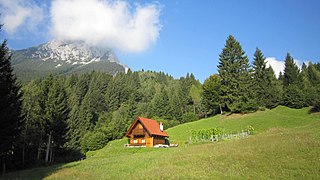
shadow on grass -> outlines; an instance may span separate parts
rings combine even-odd
[[[320,113],[320,106],[318,107],[312,107],[309,111],[308,113],[311,114]]]
[[[44,167],[41,167],[29,169],[18,171],[9,172],[9,173],[2,175],[0,175],[0,180],[13,179],[43,179],[48,176],[49,176],[54,173],[63,168],[71,168],[76,166],[80,163],[75,163],[77,162],[65,165],[67,164],[65,163],[57,164]]]

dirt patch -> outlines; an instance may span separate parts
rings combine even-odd
[[[287,130],[286,128],[278,127],[274,127],[269,129],[265,132],[270,133],[274,133],[272,134],[283,132]]]
[[[241,118],[246,116],[249,114],[243,114],[237,113],[235,114],[234,112],[233,114],[225,115],[226,118],[230,119]]]

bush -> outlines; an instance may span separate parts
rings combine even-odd
[[[265,111],[267,109],[264,107],[259,107],[259,111]]]
[[[81,141],[81,150],[84,154],[85,153],[89,151],[92,151],[100,149],[104,147],[108,142],[108,136],[101,132],[87,132],[89,133],[85,134]]]
[[[220,135],[224,134],[225,130],[221,128],[211,128],[209,129],[193,130],[192,131],[192,140],[196,142],[197,141],[204,141],[209,140],[215,135]]]
[[[197,114],[196,116],[195,114],[191,112],[188,112],[182,115],[182,122],[181,120],[182,123],[191,122],[197,120],[198,120]]]

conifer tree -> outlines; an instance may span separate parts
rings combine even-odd
[[[48,89],[47,93],[47,97],[45,103],[45,119],[47,138],[48,136],[47,142],[46,155],[45,162],[52,162],[53,160],[52,158],[54,154],[53,147],[57,149],[63,146],[65,142],[65,138],[67,127],[67,120],[69,109],[67,99],[67,95],[64,86],[64,79],[50,75],[44,82],[44,86]]]
[[[10,62],[11,56],[8,49],[6,39],[0,44],[0,158],[3,174],[6,170],[6,161],[10,156],[15,155],[16,152],[14,152],[18,136],[19,136],[21,127],[22,120],[21,111],[22,105],[21,98],[20,87],[16,81],[15,75],[13,74],[13,70]],[[1,32],[1,25],[0,30]]]
[[[201,92],[201,87],[202,86],[198,87],[194,85],[192,85],[189,92],[189,96],[192,98],[193,110],[194,114],[196,115],[199,109],[199,105],[200,105],[202,90]]]
[[[262,96],[264,95],[266,87],[267,87],[266,76],[266,67],[265,56],[264,58],[262,51],[259,49],[257,47],[254,55],[253,70],[254,81],[255,97],[256,97],[258,102],[262,102],[260,101],[265,98]]]
[[[45,136],[46,135],[43,120],[45,113],[43,107],[41,106],[42,100],[46,97],[42,96],[43,92],[41,89],[41,79],[37,79],[33,80],[25,86],[23,86],[23,114],[25,117],[25,121],[22,132],[22,137],[23,141],[22,148],[22,164],[24,165],[27,161],[31,159],[35,159],[39,160],[41,155],[41,147],[44,142]],[[27,149],[33,149],[33,148],[38,150],[37,155],[33,157],[27,156]]]
[[[264,107],[271,108],[277,106],[279,99],[281,96],[280,85],[277,80],[273,71],[272,67],[267,68],[265,58],[261,50],[257,48],[255,54],[254,53],[253,72],[254,81],[253,85],[254,93],[256,101],[259,106]]]
[[[180,120],[180,119],[182,115],[182,109],[183,105],[182,96],[183,92],[182,91],[181,84],[178,82],[176,82],[170,86],[169,92],[172,92],[168,94],[169,98],[169,106],[167,114],[167,118],[170,119]]]
[[[91,81],[91,76],[87,74],[83,74],[83,75],[75,77],[71,76],[67,82],[67,84],[68,84],[72,85],[68,87],[68,92],[70,111],[67,122],[68,125],[67,140],[65,147],[74,151],[80,151],[80,143],[81,133],[84,133],[82,125],[85,120],[83,117],[83,104],[86,94],[88,93],[90,81]]]
[[[312,105],[313,107],[312,111],[319,112],[320,110],[320,95],[319,97],[320,91],[320,63],[315,64],[309,63],[309,65],[306,70],[307,72],[308,79],[311,87],[307,90],[309,91],[305,90],[304,92],[308,92],[308,96],[307,96],[310,100],[310,104],[307,105]]]
[[[152,107],[153,115],[158,116],[162,118],[167,118],[168,114],[167,114],[169,110],[170,106],[169,105],[169,98],[166,89],[163,87],[161,87],[157,92],[154,97],[154,98],[151,103],[152,103]]]
[[[306,106],[311,106],[312,104],[313,99],[317,98],[316,97],[315,92],[316,94],[316,89],[312,86],[310,81],[308,77],[308,72],[307,67],[305,63],[303,63],[301,69],[301,73],[299,74],[299,78],[301,81],[301,87],[303,88],[303,92],[304,102]]]
[[[271,66],[267,68],[266,69],[266,77],[267,85],[265,93],[263,102],[266,108],[273,108],[277,106],[281,101],[283,93],[281,82],[276,78],[275,73]]]
[[[285,66],[283,78],[284,93],[283,100],[283,104],[286,106],[294,108],[300,108],[306,105],[303,90],[303,84],[301,81],[299,73],[299,69],[298,67],[289,53],[288,52],[285,61]]]
[[[241,112],[254,110],[257,108],[252,99],[252,90],[251,92],[252,82],[249,61],[239,42],[231,35],[230,35],[227,40],[224,48],[219,56],[219,62],[218,69],[219,75],[221,79],[221,104],[225,104],[223,108],[232,112]]]
[[[289,53],[287,53],[285,60],[285,67],[283,77],[283,85],[286,86],[291,85],[289,84],[294,84],[298,83],[299,79],[299,69],[297,65],[295,63],[293,59]]]

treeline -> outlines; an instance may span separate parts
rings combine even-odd
[[[288,53],[285,58],[285,68],[283,74],[281,72],[278,79],[276,76],[272,67],[267,67],[265,58],[261,50],[257,48],[254,55],[253,64],[251,65],[240,44],[233,36],[229,36],[223,49],[219,57],[218,74],[214,74],[204,81],[203,88],[202,104],[203,102],[207,114],[214,114],[226,112],[239,113],[253,112],[259,109],[269,108],[273,108],[278,105],[282,105],[294,108],[300,108],[309,106],[313,106],[313,111],[320,111],[320,63],[315,64],[309,63],[308,65],[303,64],[301,69],[296,65],[292,56]]]

